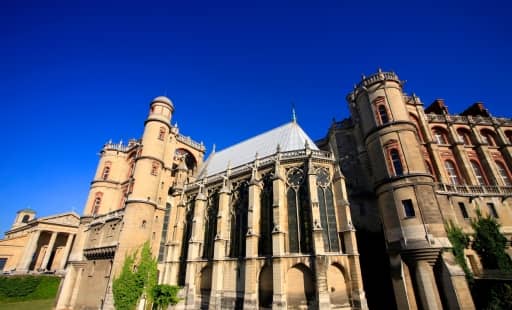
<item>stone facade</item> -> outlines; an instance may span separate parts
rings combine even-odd
[[[67,261],[79,224],[79,215],[73,212],[66,213],[40,218],[35,218],[35,211],[28,209],[18,211],[14,222],[10,230],[5,233],[5,238],[0,241],[0,260],[2,264],[1,272],[8,274],[44,273],[48,272],[62,274],[65,272]]]
[[[450,115],[443,100],[436,100],[427,109],[416,95],[408,96],[403,91],[403,83],[394,72],[379,72],[363,79],[347,97],[351,114],[350,118],[332,124],[326,138],[319,142],[321,148],[333,151],[347,180],[347,188],[355,225],[358,229],[370,231],[383,231],[391,270],[392,284],[398,309],[475,309],[461,268],[455,264],[450,251],[443,251],[451,247],[444,226],[447,221],[451,221],[468,232],[472,230],[469,219],[476,216],[476,210],[480,209],[484,215],[490,215],[497,218],[507,239],[511,239],[512,217],[510,210],[512,147],[512,120],[492,117],[481,103],[476,103],[459,115]],[[471,250],[466,250],[468,264],[477,278],[485,275],[479,262],[478,255]]]

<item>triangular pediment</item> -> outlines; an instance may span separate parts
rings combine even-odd
[[[68,213],[66,213],[49,216],[38,219],[38,222],[42,223],[51,224],[63,225],[70,226],[78,226],[80,221],[79,217],[76,213],[72,212]]]

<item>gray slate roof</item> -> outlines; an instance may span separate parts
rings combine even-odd
[[[315,150],[319,149],[311,139],[296,122],[293,121],[258,135],[227,148],[217,152],[213,152],[207,159],[198,175],[198,179],[225,171],[230,163],[230,168],[235,168],[242,165],[250,163],[254,161],[257,153],[259,159],[276,153],[277,147],[279,144],[281,152],[304,149],[307,140],[310,149]]]

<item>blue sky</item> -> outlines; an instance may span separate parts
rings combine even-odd
[[[43,1],[8,0],[0,2],[0,123],[3,150],[0,162],[0,233],[9,228],[18,209],[29,207],[37,210],[39,216],[76,209],[81,214],[97,162],[97,153],[108,139],[118,140],[141,136],[150,99],[165,93],[174,101],[176,111],[173,120],[178,122],[181,132],[205,143],[210,151],[213,143],[220,149],[291,120],[291,102],[295,103],[299,123],[313,139],[322,138],[334,117],[339,120],[348,116],[345,96],[360,79],[361,74],[371,74],[379,67],[397,72],[406,82],[406,92],[415,93],[427,104],[438,98],[444,98],[451,112],[456,114],[475,101],[483,101],[494,116],[511,116],[509,105],[512,59],[510,9],[506,1],[421,2],[347,1],[238,1],[234,2],[214,1]]]

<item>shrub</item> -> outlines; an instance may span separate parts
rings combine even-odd
[[[178,286],[174,286],[163,284],[154,286],[152,294],[153,296],[154,306],[157,310],[161,310],[165,309],[170,305],[176,305],[180,300],[177,295],[180,288]]]

